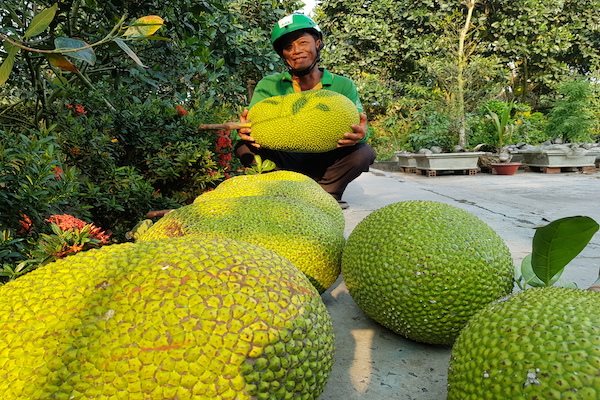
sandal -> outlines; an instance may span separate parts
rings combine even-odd
[[[344,210],[349,208],[349,204],[345,201],[341,200],[337,200],[338,203],[341,209]]]

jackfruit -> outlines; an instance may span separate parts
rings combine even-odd
[[[251,135],[261,147],[277,150],[295,152],[306,152],[310,153],[331,151],[336,148],[338,140],[343,139],[344,133],[352,132],[351,126],[360,122],[359,113],[354,103],[344,95],[326,89],[305,91],[267,98],[255,104],[249,111],[248,116],[251,126]]]
[[[195,199],[195,203],[203,201],[246,196],[280,196],[299,199],[320,209],[330,217],[333,224],[343,231],[345,224],[344,215],[336,200],[315,181],[307,176],[296,172],[280,170],[263,174],[235,176],[222,182],[215,190],[204,193]]]
[[[600,292],[554,287],[526,289],[507,300],[493,303],[474,316],[464,328],[453,346],[448,379],[448,400],[560,399],[600,399],[600,297]]]
[[[416,341],[434,344],[451,344],[470,317],[487,304],[511,292],[513,287],[513,265],[511,255],[505,243],[487,224],[468,212],[450,205],[431,201],[405,201],[388,205],[370,214],[357,225],[348,238],[342,257],[342,272],[348,290],[359,307],[371,318],[395,332]]]
[[[0,390],[3,400],[91,399],[278,399],[291,398],[316,399],[322,391],[332,366],[334,344],[332,323],[321,298],[304,276],[284,258],[264,249],[232,240],[189,236],[155,242],[114,245],[76,254],[47,265],[0,288],[0,367]]]
[[[251,196],[203,201],[179,208],[165,215],[137,239],[143,241],[194,234],[211,234],[246,241],[273,251],[289,260],[307,276],[319,292],[323,292],[335,282],[340,272],[341,255],[344,243],[343,230],[331,223],[329,217],[320,210],[298,199],[273,196]]]

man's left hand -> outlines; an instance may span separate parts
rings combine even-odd
[[[359,124],[353,125],[351,127],[353,132],[348,132],[344,134],[344,138],[339,140],[337,145],[338,149],[340,147],[354,146],[361,140],[365,137],[367,130],[367,118],[366,114],[362,113],[360,115],[360,120]]]

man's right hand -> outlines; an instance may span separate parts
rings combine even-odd
[[[251,132],[251,128],[247,127],[245,128],[240,128],[238,131],[238,135],[240,139],[250,143],[249,144],[259,149],[260,145],[256,143],[255,142],[254,138],[250,136]],[[241,124],[245,124],[249,122],[247,118],[248,113],[248,109],[244,109],[244,110],[240,116],[240,122]]]

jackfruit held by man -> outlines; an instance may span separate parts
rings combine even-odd
[[[600,293],[587,290],[553,287],[523,290],[505,301],[494,302],[473,317],[461,332],[453,347],[448,378],[448,400],[557,399],[578,399],[585,400],[600,399],[600,303]]]
[[[251,196],[277,196],[298,199],[314,206],[330,216],[330,222],[343,231],[345,224],[344,215],[336,200],[315,181],[308,176],[292,171],[279,170],[276,171],[252,175],[241,175],[233,177],[224,181],[213,190],[202,194],[195,199],[194,203],[210,200]]]
[[[153,242],[115,245],[76,254],[47,265],[0,288],[0,391],[2,400],[97,399],[280,399],[291,398],[316,399],[322,391],[332,366],[334,340],[331,320],[321,299],[308,280],[290,262],[268,250],[233,240],[190,236]]]
[[[289,260],[307,276],[319,292],[323,292],[333,284],[339,275],[341,266],[341,255],[345,240],[342,227],[332,222],[330,216],[319,209],[299,199],[276,196],[248,196],[200,201],[177,209],[167,214],[160,219],[137,239],[143,241],[194,234],[209,234],[246,241],[273,251]]]
[[[263,147],[278,150],[294,152],[326,152],[336,148],[338,140],[343,139],[344,133],[352,132],[351,126],[360,123],[359,113],[354,103],[344,95],[326,89],[305,91],[267,98],[257,103],[250,109],[248,116],[251,126],[251,136]]]
[[[342,272],[348,290],[359,307],[369,316],[386,327],[412,340],[435,344],[451,344],[470,317],[489,303],[510,293],[513,287],[513,262],[508,248],[502,239],[484,222],[471,213],[447,204],[431,201],[403,201],[386,206],[371,213],[357,225],[348,238],[342,257]]]

